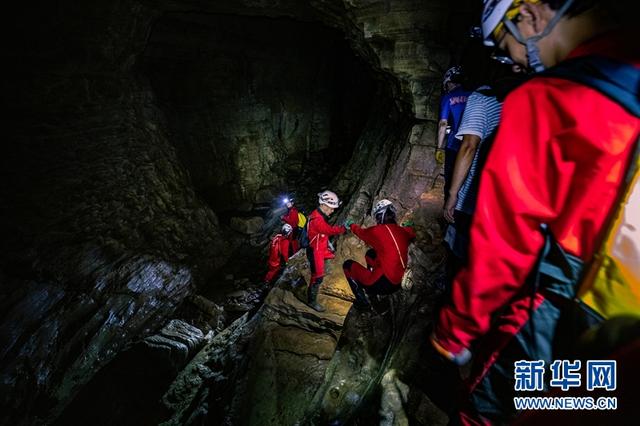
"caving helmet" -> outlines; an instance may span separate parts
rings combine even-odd
[[[520,14],[520,6],[524,3],[539,3],[541,0],[484,0],[482,20],[483,43],[488,46],[494,46],[496,38],[505,27],[518,42],[526,46],[527,57],[530,68],[537,72],[543,71],[545,67],[541,59],[538,44],[539,40],[548,35],[562,17],[564,16],[575,0],[568,0],[561,6],[542,32],[532,37],[526,38],[521,34],[514,20]]]
[[[495,37],[504,27],[504,20],[512,20],[517,16],[522,0],[484,0],[482,19],[482,25],[483,41],[486,46],[493,46],[495,45],[494,41]]]
[[[286,196],[282,198],[282,204],[285,205],[290,204],[288,203],[294,204],[294,198],[287,196]]]
[[[444,76],[442,84],[444,89],[446,89],[447,85],[449,82],[458,83],[460,78],[463,74],[463,70],[461,66],[458,65],[450,68],[447,70]]]
[[[384,217],[390,212],[395,216],[396,212],[396,208],[390,200],[386,199],[382,199],[376,203],[372,209],[372,215],[376,220],[377,222],[382,223],[384,222]]]
[[[289,235],[292,231],[293,229],[291,225],[287,223],[283,225],[281,229],[282,229],[282,233],[285,235]]]
[[[331,208],[335,209],[339,208],[342,203],[335,192],[328,190],[326,190],[318,194],[319,199],[317,203],[326,205]]]

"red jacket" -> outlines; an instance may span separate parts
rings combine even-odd
[[[282,259],[286,263],[289,259],[290,240],[282,234],[277,234],[272,240],[270,244],[269,257],[268,261],[268,265],[273,268],[280,267]]]
[[[299,219],[298,218],[298,212],[297,207],[293,206],[288,210],[287,214],[286,214],[281,217],[282,221],[283,221],[291,226],[295,230],[298,226]]]
[[[327,223],[328,217],[323,214],[320,210],[316,209],[309,215],[307,229],[309,242],[309,246],[314,252],[314,256],[320,259],[329,259],[334,257],[334,253],[330,251],[328,243],[329,236],[344,234],[347,229],[343,226],[332,226]]]
[[[409,227],[403,227],[396,224],[377,225],[367,228],[363,228],[353,223],[350,228],[352,232],[368,245],[376,251],[376,268],[380,267],[387,278],[391,283],[399,285],[401,282],[406,268],[408,256],[408,246],[415,237],[415,231]]]
[[[441,311],[435,334],[438,341],[448,352],[457,353],[489,330],[497,311],[503,312],[494,325],[507,335],[516,333],[528,318],[530,289],[524,288],[525,278],[532,268],[543,243],[539,225],[546,223],[561,246],[568,252],[586,261],[592,256],[598,236],[614,203],[635,141],[640,131],[640,122],[615,102],[595,90],[568,80],[537,76],[506,97],[499,130],[482,175],[477,207],[472,226],[468,265],[457,276],[453,285],[453,303]],[[637,49],[626,45],[626,52],[634,52],[634,58],[621,52],[626,43],[609,34],[584,44],[571,53],[571,57],[595,53],[624,60],[640,67]],[[541,303],[543,297],[539,294],[535,303]]]

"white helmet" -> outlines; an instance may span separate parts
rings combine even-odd
[[[287,223],[286,223],[282,226],[282,230],[283,234],[288,235],[292,232],[293,229],[291,225]]]
[[[494,46],[494,43],[492,39],[492,34],[507,12],[513,3],[513,0],[484,0],[484,3],[482,17],[482,25],[483,41],[486,46]]]
[[[518,42],[526,47],[528,66],[536,72],[542,72],[545,68],[540,55],[538,41],[547,36],[559,21],[567,12],[576,0],[566,0],[562,6],[558,9],[553,17],[547,24],[543,31],[536,35],[526,38],[521,34],[515,23],[510,20],[518,13],[519,6],[526,0],[484,0],[484,4],[482,18],[482,25],[484,44],[488,46],[496,45],[492,39],[492,34],[501,22],[502,22],[512,35]]]
[[[337,195],[337,194],[329,190],[326,190],[318,194],[319,199],[318,202],[320,204],[324,204],[331,208],[336,209],[342,204]]]
[[[392,211],[395,215],[396,211],[396,210],[391,201],[387,199],[382,199],[376,203],[372,210],[372,216],[375,218],[378,214],[382,213],[386,213],[386,211]]]

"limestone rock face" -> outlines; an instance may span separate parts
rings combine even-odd
[[[363,224],[374,200],[383,197],[394,200],[403,216],[420,216],[422,201],[433,201],[439,168],[433,162],[434,131],[441,72],[451,63],[449,34],[461,26],[470,2],[462,1],[453,15],[444,1],[275,0],[267,1],[132,0],[84,2],[65,0],[35,7],[20,6],[7,24],[16,41],[6,50],[8,77],[2,80],[4,109],[10,111],[6,152],[0,158],[0,256],[0,424],[48,423],[60,416],[96,373],[140,341],[182,364],[197,349],[198,333],[186,326],[156,334],[186,298],[202,312],[203,327],[218,331],[224,322],[218,309],[193,295],[224,264],[242,237],[226,228],[232,216],[247,213],[297,182],[311,201],[321,186],[332,186],[346,202],[334,220],[350,217]],[[384,359],[394,334],[376,318],[361,322],[349,310],[350,296],[339,267],[344,258],[362,259],[365,247],[350,235],[337,240],[337,256],[330,266],[319,300],[331,309],[321,316],[303,305],[304,287],[292,287],[307,271],[303,252],[293,261],[255,318],[243,317],[227,330],[212,338],[165,395],[166,418],[181,424],[243,419],[274,424],[314,418],[353,418],[387,369],[394,368],[403,383],[408,370]],[[405,313],[397,321],[415,318],[417,325],[399,337],[391,351],[413,360],[406,335],[418,336],[425,322],[408,302],[421,297],[419,287],[392,303]],[[437,265],[437,235],[425,218],[418,231],[428,265]],[[232,222],[244,234],[256,234],[263,226],[258,219]],[[255,296],[238,297],[238,312],[254,308]],[[373,325],[377,327],[364,341],[357,327]],[[270,215],[266,228],[276,228],[278,216]],[[359,378],[349,376],[349,367],[358,367]]]
[[[317,166],[309,159],[319,152],[331,150],[333,160],[343,162],[348,159],[369,111],[358,106],[370,104],[373,84],[370,70],[351,53],[340,32],[323,25],[289,19],[236,15],[233,20],[222,14],[197,15],[177,11],[169,13],[155,24],[143,60],[160,105],[165,110],[180,158],[188,169],[198,190],[218,210],[233,210],[233,206],[245,202],[272,202],[265,195],[291,187],[288,172],[293,168],[299,174],[305,169]]]
[[[195,352],[201,345],[204,341],[204,336],[201,330],[182,321],[178,320],[172,320],[162,328],[159,333],[148,337],[143,340],[143,343],[153,349],[166,353],[166,357],[179,367],[178,370],[184,366],[186,362]]]
[[[260,232],[264,224],[264,220],[260,217],[250,217],[248,218],[232,217],[230,223],[231,228],[235,230],[244,234],[255,234]]]
[[[2,349],[0,375],[0,423],[29,424],[56,416],[93,374],[133,341],[153,333],[194,289],[197,276],[222,264],[226,258],[224,238],[219,231],[216,215],[198,199],[169,139],[164,119],[145,80],[138,78],[133,67],[156,12],[134,1],[110,3],[44,5],[34,12],[37,30],[21,27],[12,31],[17,41],[8,54],[14,59],[8,70],[14,81],[2,80],[12,112],[8,153],[0,158],[3,177],[0,189],[2,204],[0,226],[1,267],[6,275],[0,286],[0,345]],[[18,13],[15,20],[24,22],[25,16]]]
[[[16,407],[14,412],[4,412],[3,416],[14,416],[16,424],[26,418],[23,409],[39,413],[43,407],[18,405],[33,400],[34,392],[42,398],[46,395],[54,406],[57,401],[69,401],[78,389],[89,381],[94,373],[106,364],[131,341],[142,335],[149,334],[165,321],[166,317],[192,289],[192,277],[188,268],[174,266],[156,258],[148,257],[124,257],[114,263],[97,261],[87,266],[85,278],[96,285],[85,289],[69,288],[56,283],[32,281],[23,284],[4,302],[7,306],[0,329],[3,342],[1,355],[4,360],[2,369],[3,405]],[[35,386],[27,380],[31,375],[40,378]]]
[[[298,282],[299,275],[294,271],[304,263],[303,256],[299,252],[277,285],[269,294],[257,314],[249,321],[244,317],[238,320],[203,349],[173,384],[162,400],[170,414],[166,424],[193,424],[204,419],[214,423],[245,424],[293,424],[304,417],[305,411],[317,388],[322,383],[326,366],[331,361],[349,301],[331,296],[323,296],[320,301],[330,309],[322,315],[306,305],[306,285]],[[233,389],[234,393],[225,393],[223,389]]]
[[[383,410],[381,422],[406,417],[402,400],[398,401],[396,392],[402,392],[405,404],[408,398],[409,386],[403,380],[413,386],[421,385],[415,374],[421,370],[419,365],[428,360],[424,350],[427,329],[431,320],[430,314],[440,291],[437,282],[437,267],[427,255],[415,246],[411,248],[407,279],[412,282],[409,290],[400,290],[390,296],[371,299],[372,305],[370,309],[351,308],[347,316],[336,348],[336,352],[327,368],[324,381],[307,410],[307,417],[318,423],[347,423],[361,416],[371,419],[369,406],[379,407]],[[378,393],[378,386],[382,386],[383,397],[381,405],[375,397]]]
[[[173,319],[164,325],[160,331],[136,343],[119,353],[91,379],[81,392],[56,420],[54,424],[91,424],[95,425],[112,424],[128,425],[157,423],[162,417],[161,411],[162,407],[159,402],[163,392],[207,341],[211,340],[213,333],[209,333],[205,336],[200,330],[181,320]]]

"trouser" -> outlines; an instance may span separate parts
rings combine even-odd
[[[354,261],[349,259],[344,262],[343,267],[344,272],[356,299],[362,297],[359,293],[361,288],[369,294],[373,294],[388,295],[400,289],[400,285],[391,283],[383,273],[381,268],[377,266],[376,259],[377,255],[374,249],[369,249],[365,255],[365,259],[368,267],[366,268]]]
[[[561,307],[548,300],[544,300],[535,310],[529,319],[514,335],[509,332],[509,327],[497,327],[485,337],[476,354],[467,385],[468,399],[460,406],[460,422],[466,425],[487,425],[508,423],[518,414],[514,406],[513,398],[517,396],[532,396],[530,392],[515,392],[514,362],[522,360],[531,361],[544,360],[546,369],[554,359],[554,343],[557,327],[561,314]]]
[[[458,151],[453,149],[445,148],[444,178],[445,182],[444,189],[444,194],[445,204],[447,201],[449,196],[449,192],[451,185],[455,163]]]
[[[314,282],[322,282],[324,274],[324,267],[325,259],[321,256],[316,253],[311,247],[307,247],[306,252],[307,258],[309,262],[311,274],[311,278],[309,283],[310,287]]]
[[[275,280],[275,279],[282,269],[282,265],[274,266],[269,265],[269,268],[267,274],[265,275],[264,282],[269,283],[270,283]]]
[[[447,259],[445,267],[445,293],[444,297],[448,300],[450,298],[452,285],[454,279],[457,274],[467,263],[468,249],[470,238],[469,238],[472,216],[455,209],[454,214],[455,223],[448,225],[454,229],[452,241],[448,241],[448,248]],[[448,227],[447,231],[451,230]]]
[[[548,372],[550,362],[557,359],[575,360],[575,350],[579,337],[587,330],[602,321],[601,317],[575,301],[576,287],[582,268],[582,261],[577,257],[567,254],[547,235],[540,259],[527,280],[527,287],[532,286],[531,295],[537,295],[537,306],[529,302],[528,317],[521,320],[522,327],[517,328],[514,314],[523,309],[523,305],[511,304],[509,309],[496,319],[492,328],[483,338],[478,348],[468,383],[469,396],[461,408],[461,421],[465,424],[499,424],[509,422],[517,413],[512,399],[516,396],[530,396],[526,393],[515,391],[514,363],[521,360],[530,361],[544,361]]]

